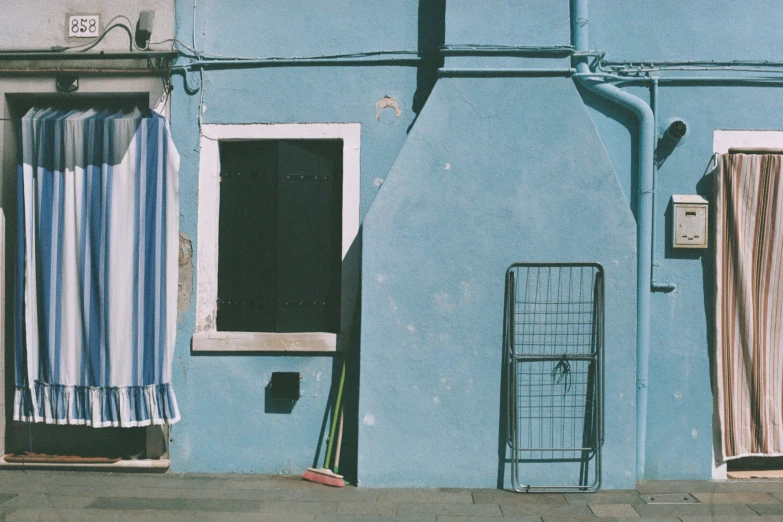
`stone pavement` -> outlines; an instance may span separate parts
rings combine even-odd
[[[158,522],[191,521],[354,522],[459,522],[508,521],[525,522],[639,520],[698,522],[705,521],[783,521],[783,481],[666,482],[638,482],[637,490],[603,491],[593,494],[524,494],[488,489],[378,489],[347,487],[339,489],[310,483],[297,478],[244,475],[146,474],[57,471],[10,471],[0,471],[0,520],[19,521],[151,521]],[[667,503],[687,499],[689,504]]]

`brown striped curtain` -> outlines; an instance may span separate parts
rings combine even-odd
[[[781,180],[782,154],[723,154],[715,181],[716,247],[716,378],[724,460],[748,456],[783,456],[783,184]]]

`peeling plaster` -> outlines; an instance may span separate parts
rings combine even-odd
[[[178,280],[177,321],[177,324],[181,322],[183,314],[190,308],[193,289],[193,273],[194,269],[193,262],[193,252],[192,243],[188,234],[184,232],[180,232],[179,237],[179,258],[178,265],[179,269]]]
[[[384,109],[388,108],[392,108],[394,110],[396,117],[400,117],[402,112],[399,107],[396,98],[388,97],[389,96],[379,99],[376,103],[376,118],[381,121],[381,113]]]

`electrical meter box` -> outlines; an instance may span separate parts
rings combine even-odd
[[[709,204],[707,200],[697,195],[672,195],[673,209],[673,248],[708,248],[708,210]]]

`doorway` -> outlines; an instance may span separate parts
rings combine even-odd
[[[5,380],[3,392],[5,434],[4,441],[6,462],[14,462],[14,456],[28,458],[32,455],[51,463],[112,462],[124,459],[158,459],[166,457],[166,433],[161,426],[118,428],[113,427],[95,428],[86,426],[62,425],[13,421],[15,382],[14,328],[15,257],[17,234],[16,196],[17,186],[16,173],[19,120],[32,106],[71,109],[82,109],[90,107],[123,108],[134,107],[150,107],[151,97],[148,91],[120,93],[77,93],[65,95],[50,93],[17,93],[5,95],[5,115],[2,139],[3,150],[2,205],[6,217],[5,238],[5,332],[3,340],[6,348],[3,359]]]
[[[781,344],[779,336],[783,322],[778,304],[783,294],[780,278],[779,252],[783,246],[777,216],[778,201],[782,200],[781,172],[783,160],[780,149],[758,148],[732,149],[719,145],[720,138],[737,139],[727,131],[723,137],[716,130],[715,151],[721,153],[715,172],[714,214],[715,220],[716,311],[715,316],[715,369],[717,425],[720,431],[716,440],[716,459],[725,460],[725,478],[783,478],[783,452],[780,403],[781,391]]]

